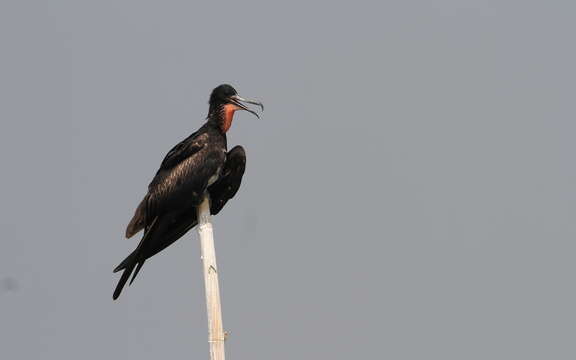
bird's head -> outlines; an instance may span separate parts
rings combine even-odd
[[[238,110],[244,110],[253,114],[259,118],[259,115],[254,111],[249,108],[246,104],[251,104],[259,106],[263,112],[264,108],[262,102],[245,99],[239,96],[236,90],[231,85],[223,84],[214,89],[211,94],[209,102],[209,112],[208,116],[209,120],[216,121],[223,131],[225,132],[230,128],[234,112]]]

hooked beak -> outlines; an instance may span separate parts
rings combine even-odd
[[[243,110],[245,110],[253,114],[258,118],[260,118],[258,114],[254,111],[249,108],[244,103],[256,105],[260,107],[262,112],[264,109],[264,107],[262,103],[258,101],[251,100],[245,99],[237,95],[235,95],[230,97],[230,102],[238,107]]]

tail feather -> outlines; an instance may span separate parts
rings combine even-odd
[[[129,285],[131,285],[134,280],[142,267],[145,261],[145,260],[138,262],[137,259],[137,254],[135,250],[115,268],[113,272],[115,273],[121,270],[124,270],[114,292],[113,299],[116,300],[122,292],[123,288],[130,277],[132,275]]]
[[[129,264],[135,260],[136,256],[136,251],[134,251],[121,262],[113,271],[113,273],[115,273],[121,270],[126,269]]]
[[[143,265],[145,261],[146,260],[142,260],[142,261],[138,263],[136,268],[130,281],[129,285],[131,285],[139,272]]]
[[[121,270],[124,270],[114,292],[113,297],[114,301],[118,298],[121,293],[123,288],[130,277],[130,276],[137,265],[136,271],[130,283],[133,281],[137,274],[140,270],[145,261],[143,257],[142,251],[150,235],[156,230],[157,224],[157,217],[152,222],[150,226],[145,232],[139,244],[136,249],[117,266],[114,270],[115,273]]]
[[[136,264],[137,263],[130,263],[124,270],[124,271],[115,289],[113,296],[113,300],[116,300],[120,295],[124,286],[129,278]]]

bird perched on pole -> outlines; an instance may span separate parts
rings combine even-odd
[[[245,168],[246,159],[244,149],[239,145],[228,151],[226,134],[232,123],[234,112],[240,110],[248,111],[259,118],[258,114],[246,105],[251,104],[263,107],[262,103],[242,98],[232,86],[224,84],[217,87],[212,91],[209,102],[209,111],[206,123],[197,131],[172,148],[165,157],[148,188],[148,192],[140,203],[126,230],[126,237],[130,238],[140,231],[144,230],[142,238],[136,249],[115,268],[114,272],[123,271],[113,295],[113,300],[118,298],[125,284],[132,274],[132,282],[147,259],[169,246],[197,224],[197,208],[207,192],[211,200],[209,212],[213,215],[218,214],[228,200],[232,198],[239,189]]]

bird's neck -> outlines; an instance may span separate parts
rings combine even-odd
[[[210,109],[208,117],[208,123],[211,123],[215,125],[225,134],[230,128],[232,124],[234,113],[238,108],[234,105],[230,104],[226,104],[215,109]]]

